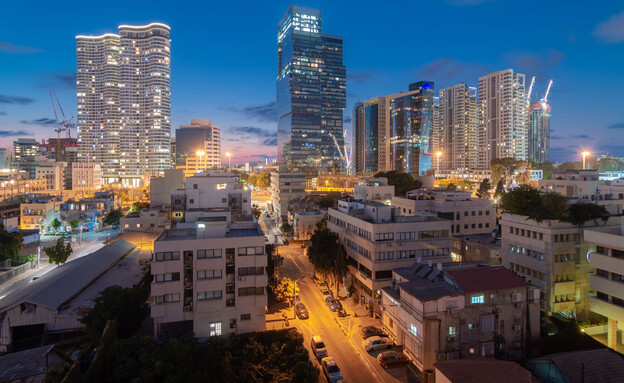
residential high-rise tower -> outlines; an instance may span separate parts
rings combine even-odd
[[[542,100],[537,102],[536,102],[530,107],[529,112],[528,150],[528,157],[532,160],[541,163],[549,160],[550,123],[551,111],[551,106]]]

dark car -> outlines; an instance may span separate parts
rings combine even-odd
[[[386,336],[386,333],[382,330],[376,327],[372,326],[365,326],[367,327],[363,327],[361,331],[361,335],[363,339],[366,339],[372,336]]]
[[[340,308],[341,307],[339,303],[335,298],[331,296],[327,296],[325,299],[325,302],[329,309],[333,312],[338,311]]]
[[[401,353],[396,351],[385,351],[380,353],[377,357],[377,359],[382,367],[385,369],[395,366],[401,366],[405,365],[409,363],[409,359]]]
[[[296,314],[299,319],[309,319],[309,314],[307,309],[303,303],[297,303],[296,308],[295,307]]]

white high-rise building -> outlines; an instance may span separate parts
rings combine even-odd
[[[478,165],[479,169],[490,169],[491,159],[511,157],[520,160],[526,160],[528,156],[528,141],[527,114],[525,90],[525,74],[514,73],[513,68],[501,71],[492,73],[479,78],[478,110],[478,136],[479,148]]]
[[[470,169],[476,169],[478,161],[478,144],[477,95],[477,89],[461,83],[441,89],[439,93],[438,112],[434,117],[433,148],[432,153],[441,152],[439,164],[441,170]]]
[[[119,34],[106,34],[99,36],[77,36],[77,81],[79,161],[101,163],[104,183],[120,182],[129,186],[140,186],[146,176],[161,174],[171,166],[170,151],[170,29],[166,24],[152,23],[145,26],[119,26]]]

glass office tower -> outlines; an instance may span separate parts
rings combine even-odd
[[[416,111],[414,115],[416,125],[420,135],[419,171],[422,173],[431,168],[431,158],[432,156],[431,145],[433,130],[434,89],[434,82],[430,81],[421,81],[409,84],[409,91],[420,91],[414,100],[414,107]]]
[[[539,163],[549,161],[550,122],[551,112],[551,106],[542,100],[534,103],[530,108],[529,113],[528,151],[529,153],[529,159],[533,160]]]
[[[278,66],[277,89],[278,133],[278,161],[308,174],[346,165],[344,156],[343,113],[346,103],[346,68],[343,64],[343,37],[321,34],[321,10],[292,5],[288,10],[278,25]]]

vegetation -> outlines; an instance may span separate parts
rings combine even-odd
[[[346,251],[344,247],[339,241],[338,235],[327,228],[327,218],[323,218],[317,225],[317,227],[311,237],[311,244],[308,250],[307,255],[309,260],[313,265],[316,273],[332,277],[335,283],[337,296],[341,280],[346,276],[347,270],[347,262]]]
[[[546,179],[550,178],[550,177],[553,173],[555,168],[553,163],[548,161],[541,163],[532,160],[528,160],[531,165],[532,169],[539,170],[543,170],[543,178]]]
[[[581,331],[579,326],[574,320],[564,321],[555,317],[550,317],[550,320],[558,327],[558,332],[554,335],[548,336],[544,336],[534,342],[533,346],[538,355],[545,355],[563,352],[576,351],[605,348],[603,344]]]
[[[287,222],[284,222],[279,228],[281,232],[285,234],[289,234],[293,232],[293,226]]]
[[[450,182],[446,184],[446,189],[450,191],[457,191],[458,186],[455,184],[451,182]]]
[[[277,300],[281,302],[285,302],[293,299],[295,292],[295,283],[289,278],[282,278],[279,283],[276,287],[275,292]],[[297,287],[296,290],[297,294],[299,291],[299,287]]]
[[[500,180],[499,180],[496,186],[494,195],[496,199],[497,198],[502,198],[506,191],[505,190],[504,184],[502,179]]]
[[[121,217],[123,216],[123,211],[120,207],[119,209],[115,209],[110,211],[106,216],[104,220],[105,225],[118,225]]]
[[[129,214],[130,213],[138,211],[142,211],[141,210],[146,208],[150,208],[150,203],[148,202],[136,202],[132,204],[129,210]]]
[[[497,183],[502,180],[507,185],[511,185],[514,181],[518,184],[528,184],[530,180],[530,170],[532,169],[532,165],[529,161],[519,160],[509,157],[505,158],[499,159],[494,159],[491,161],[492,183]]]
[[[395,196],[406,196],[407,192],[415,189],[419,189],[422,187],[422,183],[414,178],[412,175],[404,172],[400,172],[392,170],[387,172],[379,172],[374,175],[374,177],[383,177],[387,178],[389,185],[393,185],[395,188]]]
[[[58,238],[57,242],[56,242],[55,246],[43,249],[49,258],[49,262],[57,265],[64,264],[67,260],[70,255],[73,251],[70,243],[64,244],[63,238]]]
[[[327,193],[327,194],[323,196],[320,200],[318,204],[320,208],[327,208],[334,207],[336,203],[337,200],[341,198],[341,193]]]
[[[597,225],[599,220],[607,222],[609,218],[609,214],[604,206],[591,203],[578,203],[570,206],[569,209],[568,214],[565,218],[565,221],[581,227],[588,221],[593,221]]]
[[[51,228],[56,232],[62,225],[61,221],[57,218],[55,218],[50,224]]]
[[[477,197],[481,199],[489,199],[490,197],[490,193],[491,185],[489,179],[485,178],[480,184],[478,189],[476,193]]]
[[[0,223],[0,262],[9,259],[13,260],[18,257],[23,246],[22,241],[23,239],[21,233],[18,232],[10,233],[6,231],[4,225]]]
[[[261,210],[259,206],[260,205],[254,204],[251,207],[252,211],[252,215],[253,215],[255,219],[259,219],[259,218],[261,214]]]
[[[75,229],[79,227],[80,225],[80,220],[76,219],[75,219],[71,221],[70,220],[70,225],[72,229]]]
[[[266,170],[268,171],[263,171],[257,174],[250,175],[248,178],[248,183],[256,187],[259,187],[266,188],[270,187],[271,182],[270,177],[270,171]]]
[[[275,271],[275,262],[274,258],[275,254],[275,246],[272,244],[265,244],[265,252],[267,255],[267,273],[269,280],[269,282],[273,279]]]

